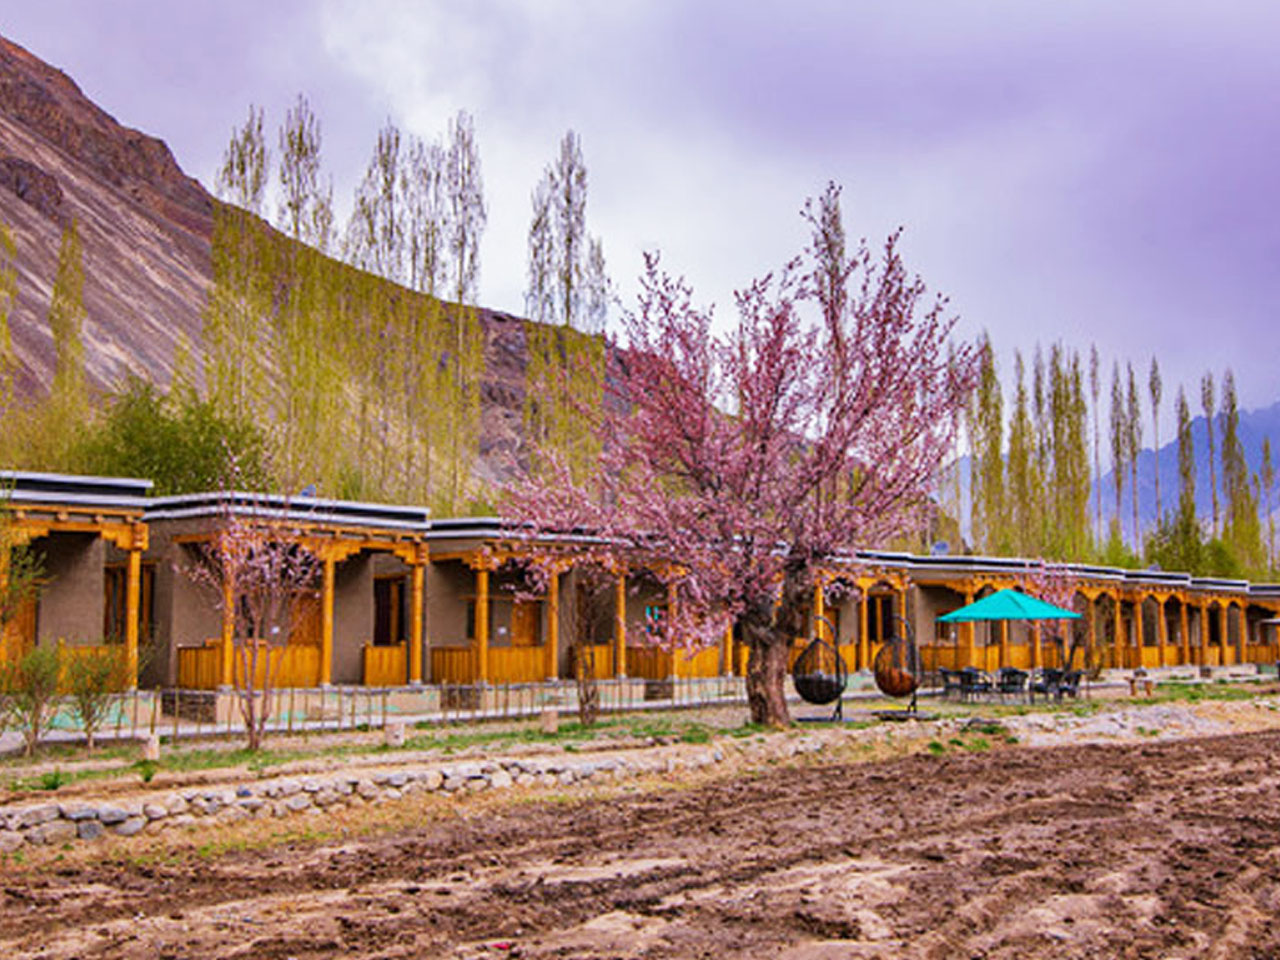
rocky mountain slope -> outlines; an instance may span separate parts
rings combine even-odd
[[[215,201],[196,180],[183,173],[163,141],[123,126],[84,95],[71,78],[0,35],[0,221],[8,226],[15,240],[18,290],[9,321],[16,362],[15,391],[18,397],[38,396],[53,379],[54,353],[47,313],[62,229],[74,216],[84,245],[86,323],[84,334],[88,378],[93,388],[109,389],[130,371],[164,385],[169,382],[176,345],[184,338],[200,356],[201,316],[211,281],[210,251]],[[480,473],[483,480],[499,480],[519,468],[525,332],[519,318],[482,310],[486,339],[486,369]]]

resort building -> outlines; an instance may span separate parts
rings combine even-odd
[[[719,643],[693,653],[668,653],[650,642],[655,625],[667,615],[666,591],[651,571],[605,568],[593,558],[591,536],[520,536],[493,518],[431,518],[425,508],[313,498],[214,493],[150,499],[150,481],[10,472],[0,476],[7,489],[3,528],[11,546],[24,542],[43,559],[43,589],[8,625],[0,653],[9,660],[34,643],[81,648],[120,643],[142,687],[211,690],[232,687],[244,668],[237,656],[235,584],[191,575],[229,524],[248,525],[267,541],[306,551],[316,559],[315,583],[298,600],[286,636],[267,643],[278,686],[309,688],[341,687],[496,686],[570,680],[579,674],[651,682],[688,677],[733,677],[745,673],[746,650],[728,630]],[[815,635],[836,645],[850,670],[868,670],[886,638],[907,637],[919,644],[925,669],[1077,666],[1100,669],[1227,666],[1280,660],[1280,587],[1154,570],[1127,570],[1081,565],[1048,568],[1019,559],[864,551],[834,559],[820,574],[796,656]],[[1082,618],[1064,623],[940,624],[937,618],[1005,587],[1041,593],[1048,586]]]

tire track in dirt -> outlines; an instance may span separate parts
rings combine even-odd
[[[70,869],[8,884],[0,903],[0,956],[257,957],[472,955],[485,940],[504,939],[522,956],[751,956],[782,951],[795,959],[864,956],[944,957],[1199,956],[1275,956],[1280,948],[1265,919],[1280,906],[1280,822],[1263,804],[1279,785],[1276,733],[1135,746],[1088,746],[905,758],[885,763],[776,769],[684,790],[563,805],[533,803],[374,841],[230,856],[195,867],[131,867],[122,863]]]

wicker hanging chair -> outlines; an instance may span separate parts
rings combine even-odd
[[[909,623],[897,615],[892,615],[890,626],[891,634],[884,641],[873,662],[873,671],[877,688],[886,696],[897,699],[911,697],[909,711],[915,711],[917,694],[922,680],[921,659]]]
[[[847,667],[842,656],[835,645],[817,635],[805,648],[793,664],[792,679],[798,695],[807,702],[816,705],[836,704],[836,715],[841,716],[841,698],[847,687],[848,681]],[[825,618],[818,618],[827,624],[828,636],[835,636],[834,626]]]

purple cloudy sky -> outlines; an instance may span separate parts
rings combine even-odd
[[[1280,353],[1273,341],[1280,290],[1280,4],[1143,2],[777,2],[428,2],[424,0],[186,0],[40,0],[0,13],[0,31],[64,70],[117,119],[166,139],[186,170],[210,185],[228,135],[251,101],[264,105],[274,126],[297,91],[307,91],[324,124],[326,162],[344,210],[384,117],[429,138],[461,107],[475,114],[491,214],[481,262],[485,305],[521,312],[530,192],[568,126],[580,132],[590,173],[588,227],[603,237],[611,271],[625,300],[633,296],[642,251],[654,247],[709,300],[728,310],[732,290],[803,247],[802,201],[833,178],[843,184],[849,232],[878,239],[901,223],[910,264],[951,297],[967,336],[988,329],[1007,367],[1012,350],[1060,340],[1139,366],[1143,379],[1153,350],[1164,368],[1166,407],[1180,382],[1194,394],[1203,370],[1234,368],[1245,408],[1280,400]]]

